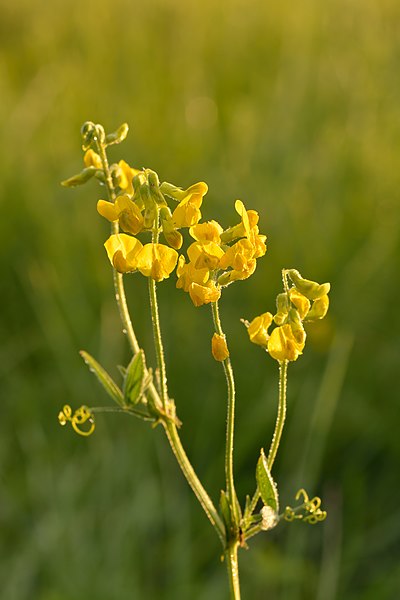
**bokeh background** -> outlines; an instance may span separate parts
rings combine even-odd
[[[290,367],[288,424],[275,470],[283,505],[292,503],[299,486],[321,496],[330,518],[322,525],[286,524],[254,540],[240,556],[243,597],[254,600],[393,600],[400,595],[399,420],[399,351],[400,5],[396,0],[313,0],[269,2],[258,0],[155,0],[1,1],[0,22],[1,219],[0,336],[0,586],[4,600],[158,599],[167,600],[219,600],[228,596],[225,569],[221,564],[219,542],[177,468],[161,431],[131,418],[114,415],[98,416],[96,434],[86,440],[59,426],[56,415],[63,404],[107,405],[108,400],[77,354],[84,347],[117,376],[116,365],[130,360],[114,303],[110,269],[102,246],[109,228],[94,209],[103,192],[92,182],[74,191],[60,188],[59,181],[81,170],[80,125],[88,119],[103,123],[109,132],[127,120],[131,129],[126,143],[111,150],[111,158],[155,169],[162,179],[184,186],[203,179],[210,185],[202,216],[230,224],[236,221],[232,203],[237,197],[261,213],[261,230],[268,234],[269,250],[252,278],[227,289],[222,302],[223,325],[229,337],[238,390],[236,469],[240,499],[254,490],[254,469],[260,447],[269,445],[276,411],[277,368],[258,347],[250,345],[240,320],[273,309],[282,267],[296,267],[308,278],[332,283],[330,317],[311,328],[304,357]],[[222,371],[210,356],[211,321],[208,306],[196,310],[171,279],[159,286],[171,392],[177,402],[186,449],[216,503],[223,483],[225,392]],[[126,283],[139,340],[152,357],[145,279],[133,276]]]

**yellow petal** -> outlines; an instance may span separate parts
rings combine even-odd
[[[102,169],[102,164],[100,156],[94,151],[94,150],[91,149],[87,150],[84,156],[84,163],[86,167],[94,166],[97,169]]]
[[[190,260],[194,265],[196,269],[206,268],[212,270],[218,268],[220,259],[224,256],[224,252],[220,246],[214,242],[200,243],[202,242],[195,242],[189,246],[187,253]]]
[[[212,242],[219,244],[221,241],[220,236],[223,231],[223,229],[219,223],[213,220],[204,223],[198,224],[190,228],[189,233],[195,240],[203,242],[207,241]]]
[[[212,354],[215,360],[221,362],[225,360],[229,357],[229,353],[225,337],[218,334],[214,333],[212,340]]]
[[[117,271],[123,273],[135,271],[137,267],[137,261],[138,255],[142,248],[143,247],[140,241],[133,237],[125,234],[112,234],[104,244],[111,263]]]
[[[314,301],[310,311],[308,312],[307,316],[307,320],[322,319],[327,313],[329,306],[329,299],[328,295],[324,295],[314,300]]]
[[[192,283],[196,283],[202,285],[208,281],[209,277],[209,270],[206,268],[200,269],[196,269],[192,263],[185,264],[185,258],[182,254],[179,258],[177,270],[178,280],[175,286],[179,289],[183,289],[185,292],[189,292],[189,288]]]
[[[254,248],[250,241],[246,239],[241,239],[230,247],[227,250],[224,255],[221,259],[219,264],[220,268],[225,269],[231,267],[236,270],[240,270],[247,269],[247,264],[253,257],[254,252]]]
[[[201,212],[199,208],[188,200],[181,201],[173,212],[172,217],[175,228],[188,227],[193,226],[197,224],[201,217]]]
[[[174,249],[162,244],[155,244],[149,243],[144,246],[138,255],[137,268],[144,276],[151,277],[156,281],[160,281],[168,277],[175,268],[178,258],[178,254]]]
[[[272,332],[267,345],[269,354],[275,359],[279,361],[295,361],[302,352],[304,345],[304,341],[301,343],[297,342],[294,336],[291,328],[289,324],[286,324],[280,327],[276,327]]]
[[[111,222],[118,220],[119,213],[114,203],[103,200],[99,200],[97,204],[97,210],[99,214]]]
[[[219,298],[221,294],[221,289],[218,285],[218,288],[213,281],[208,281],[206,285],[200,285],[193,282],[189,287],[189,294],[191,298],[193,303],[196,307],[212,302],[216,302]]]
[[[240,200],[236,200],[235,204],[235,208],[236,212],[240,215],[243,225],[245,231],[245,235],[248,237],[250,234],[250,224],[248,215],[244,205],[242,201]]]
[[[270,312],[266,312],[261,315],[254,318],[251,322],[247,330],[249,337],[251,342],[263,346],[267,346],[268,341],[269,337],[268,330],[272,322],[273,318],[272,314]]]
[[[289,290],[289,294],[291,302],[295,306],[299,313],[301,319],[303,320],[309,311],[310,309],[310,301],[294,287]]]
[[[128,195],[117,196],[115,203],[116,210],[118,210],[119,222],[123,230],[134,235],[138,234],[143,229],[144,223],[144,219],[138,206],[131,199]]]

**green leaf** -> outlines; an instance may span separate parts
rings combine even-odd
[[[139,350],[139,352],[133,357],[126,370],[123,387],[124,400],[127,405],[134,405],[139,402],[146,388],[148,387],[150,380],[146,373],[145,359],[143,350]]]
[[[228,538],[231,532],[232,528],[232,519],[230,507],[228,499],[226,493],[221,489],[220,500],[220,507],[221,513],[225,526]]]
[[[91,355],[84,351],[80,351],[80,354],[85,362],[88,366],[91,372],[93,372],[102,386],[110,397],[120,406],[124,407],[124,401],[122,391],[105,370]]]
[[[261,498],[265,505],[269,506],[279,513],[279,502],[277,489],[270,472],[267,464],[267,460],[263,449],[261,449],[260,457],[257,464],[256,473],[256,478]]]

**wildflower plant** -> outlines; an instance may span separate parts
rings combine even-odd
[[[310,500],[306,491],[302,489],[295,494],[296,506],[280,509],[278,490],[272,472],[280,443],[286,414],[287,373],[289,363],[297,360],[305,349],[307,325],[326,316],[329,304],[329,283],[322,284],[306,279],[295,269],[282,269],[283,290],[276,297],[276,311],[263,313],[249,321],[243,319],[250,342],[256,344],[278,364],[279,378],[277,418],[271,443],[267,454],[262,448],[255,469],[255,488],[242,505],[236,495],[233,460],[234,454],[235,380],[226,336],[221,325],[219,302],[227,287],[234,283],[247,279],[254,273],[259,259],[266,255],[266,236],[259,231],[257,211],[247,209],[241,200],[236,200],[232,214],[234,225],[225,228],[216,221],[202,221],[201,206],[209,188],[205,182],[194,183],[185,189],[167,182],[160,182],[158,174],[148,168],[133,168],[123,160],[110,165],[107,156],[107,147],[122,142],[128,133],[127,123],[107,136],[102,125],[86,122],[81,129],[84,154],[84,167],[80,173],[62,182],[67,188],[81,185],[93,178],[99,180],[108,197],[97,202],[97,212],[111,223],[111,233],[104,245],[112,269],[115,294],[123,329],[127,336],[132,354],[129,364],[120,369],[122,382],[117,384],[99,363],[86,352],[81,352],[82,357],[121,413],[132,414],[156,426],[162,426],[172,450],[185,477],[220,540],[229,578],[231,599],[240,599],[238,549],[247,547],[248,540],[256,534],[276,527],[280,522],[298,520],[313,524],[325,519],[327,513],[321,509],[321,501],[317,496]],[[210,305],[214,331],[210,344],[212,357],[222,364],[227,386],[227,408],[224,486],[217,506],[203,486],[184,449],[179,434],[181,425],[174,400],[170,397],[161,330],[157,290],[157,284],[170,277],[176,277],[176,288],[186,292],[194,306]],[[123,279],[136,272],[147,278],[156,360],[155,368],[147,367],[146,354],[136,336],[128,308]],[[59,414],[60,425],[70,424],[77,433],[87,436],[94,432],[96,412],[114,410],[110,407],[80,407],[75,412],[66,404]]]

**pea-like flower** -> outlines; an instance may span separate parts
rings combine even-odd
[[[221,294],[221,290],[220,286],[217,286],[214,281],[209,281],[204,285],[202,285],[195,283],[190,284],[189,289],[189,294],[191,299],[193,303],[196,307],[213,302],[215,302],[220,298]]]
[[[157,282],[169,277],[176,265],[178,258],[178,254],[174,249],[162,244],[156,243],[150,243],[143,246],[137,257],[137,268],[144,276],[153,278]]]
[[[301,355],[305,344],[305,337],[301,343],[295,337],[290,324],[286,324],[275,328],[272,332],[269,338],[267,348],[271,357],[279,361],[293,361],[297,360],[298,356]]]
[[[202,285],[206,284],[209,279],[209,272],[208,268],[196,269],[194,265],[190,262],[186,264],[185,258],[182,254],[178,260],[177,272],[178,280],[175,286],[179,289],[183,289],[185,292],[189,292],[190,285],[194,283]]]
[[[261,315],[254,318],[249,325],[247,329],[248,334],[251,342],[266,347],[268,343],[269,335],[268,330],[273,320],[273,316],[270,312],[266,312]]]
[[[139,240],[132,236],[125,234],[112,234],[107,240],[104,245],[106,249],[108,257],[111,263],[116,270],[121,273],[134,272],[137,268],[138,255],[143,246]]]
[[[204,196],[208,190],[208,185],[202,181],[191,186],[185,190],[178,190],[175,194],[175,198],[181,200],[173,212],[172,216],[174,223],[177,228],[186,227],[191,227],[197,224],[201,217],[201,213],[200,209]]]
[[[119,221],[120,227],[126,232],[135,235],[143,229],[144,225],[144,221],[142,213],[137,205],[128,195],[125,194],[117,197],[114,203],[103,200],[99,200],[97,204],[97,210],[99,214],[111,222]]]
[[[214,220],[206,222],[197,224],[189,229],[190,234],[196,241],[203,242],[212,242],[217,244],[221,244],[221,234],[223,233],[223,229],[219,223]]]

